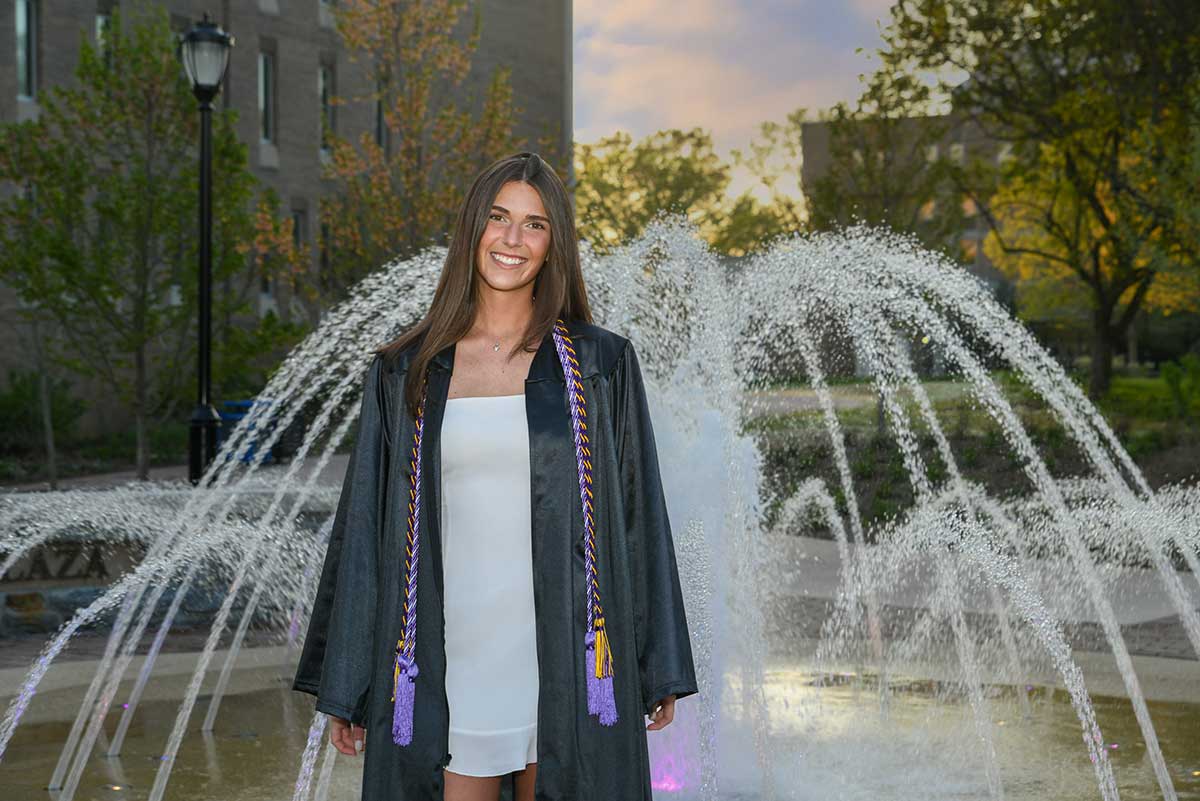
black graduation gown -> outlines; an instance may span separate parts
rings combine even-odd
[[[645,715],[669,693],[681,698],[697,693],[692,652],[650,417],[638,359],[630,340],[593,324],[566,322],[582,375],[593,464],[593,501],[599,595],[612,654],[618,723],[605,727],[586,709],[584,556],[581,505],[566,386],[551,334],[547,334],[531,363],[525,386],[531,469],[532,553],[539,685],[535,797],[540,801],[635,801],[652,798]],[[422,449],[422,502],[418,561],[415,700],[412,743],[401,747],[391,737],[394,648],[400,635],[404,557],[414,423],[403,404],[403,384],[414,346],[389,361],[377,355],[365,375],[358,433],[344,481],[293,689],[317,696],[315,708],[366,726],[363,801],[424,801],[444,798],[443,768],[449,764],[440,529],[440,430],[454,357],[453,344],[435,356],[429,370]],[[512,781],[502,783],[502,798],[511,798]],[[480,665],[480,670],[505,669],[506,665]]]

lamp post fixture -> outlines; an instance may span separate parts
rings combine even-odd
[[[198,484],[204,469],[215,459],[217,434],[220,418],[210,399],[211,367],[211,308],[212,220],[211,167],[212,153],[211,130],[212,101],[219,91],[234,40],[205,14],[203,18],[186,33],[181,42],[182,59],[199,105],[201,118],[199,236],[199,330],[198,353],[198,402],[190,418],[189,435],[189,480],[194,485]]]

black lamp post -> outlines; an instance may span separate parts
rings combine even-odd
[[[219,91],[234,40],[206,15],[181,40],[183,62],[199,105],[201,116],[199,242],[199,331],[198,354],[198,401],[190,419],[189,438],[189,481],[197,485],[205,468],[215,458],[217,434],[220,418],[210,400],[211,366],[211,250],[212,228],[211,167],[212,152],[211,135],[212,100]]]

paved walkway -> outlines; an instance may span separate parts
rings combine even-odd
[[[136,469],[61,478],[58,483],[58,490],[89,488],[103,488],[116,486],[137,480]],[[185,464],[152,467],[149,472],[149,481],[187,481],[189,467]],[[19,484],[8,484],[0,485],[0,491],[51,491],[47,481]]]

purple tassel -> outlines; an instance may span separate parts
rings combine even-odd
[[[595,632],[589,629],[585,635],[585,665],[587,704],[588,715],[600,714],[600,680],[595,674]]]
[[[413,714],[415,694],[415,679],[419,672],[417,664],[403,656],[398,656],[397,659],[400,669],[396,687],[392,733],[394,743],[398,745],[407,745],[411,743],[413,732]]]
[[[611,675],[602,678],[595,676],[595,632],[591,629],[585,633],[585,671],[587,683],[587,707],[589,715],[599,715],[599,722],[606,726],[613,726],[618,720],[615,701],[613,679]]]
[[[596,680],[598,685],[598,700],[600,723],[606,726],[613,726],[617,721],[617,716],[614,692],[613,676],[612,675]]]

